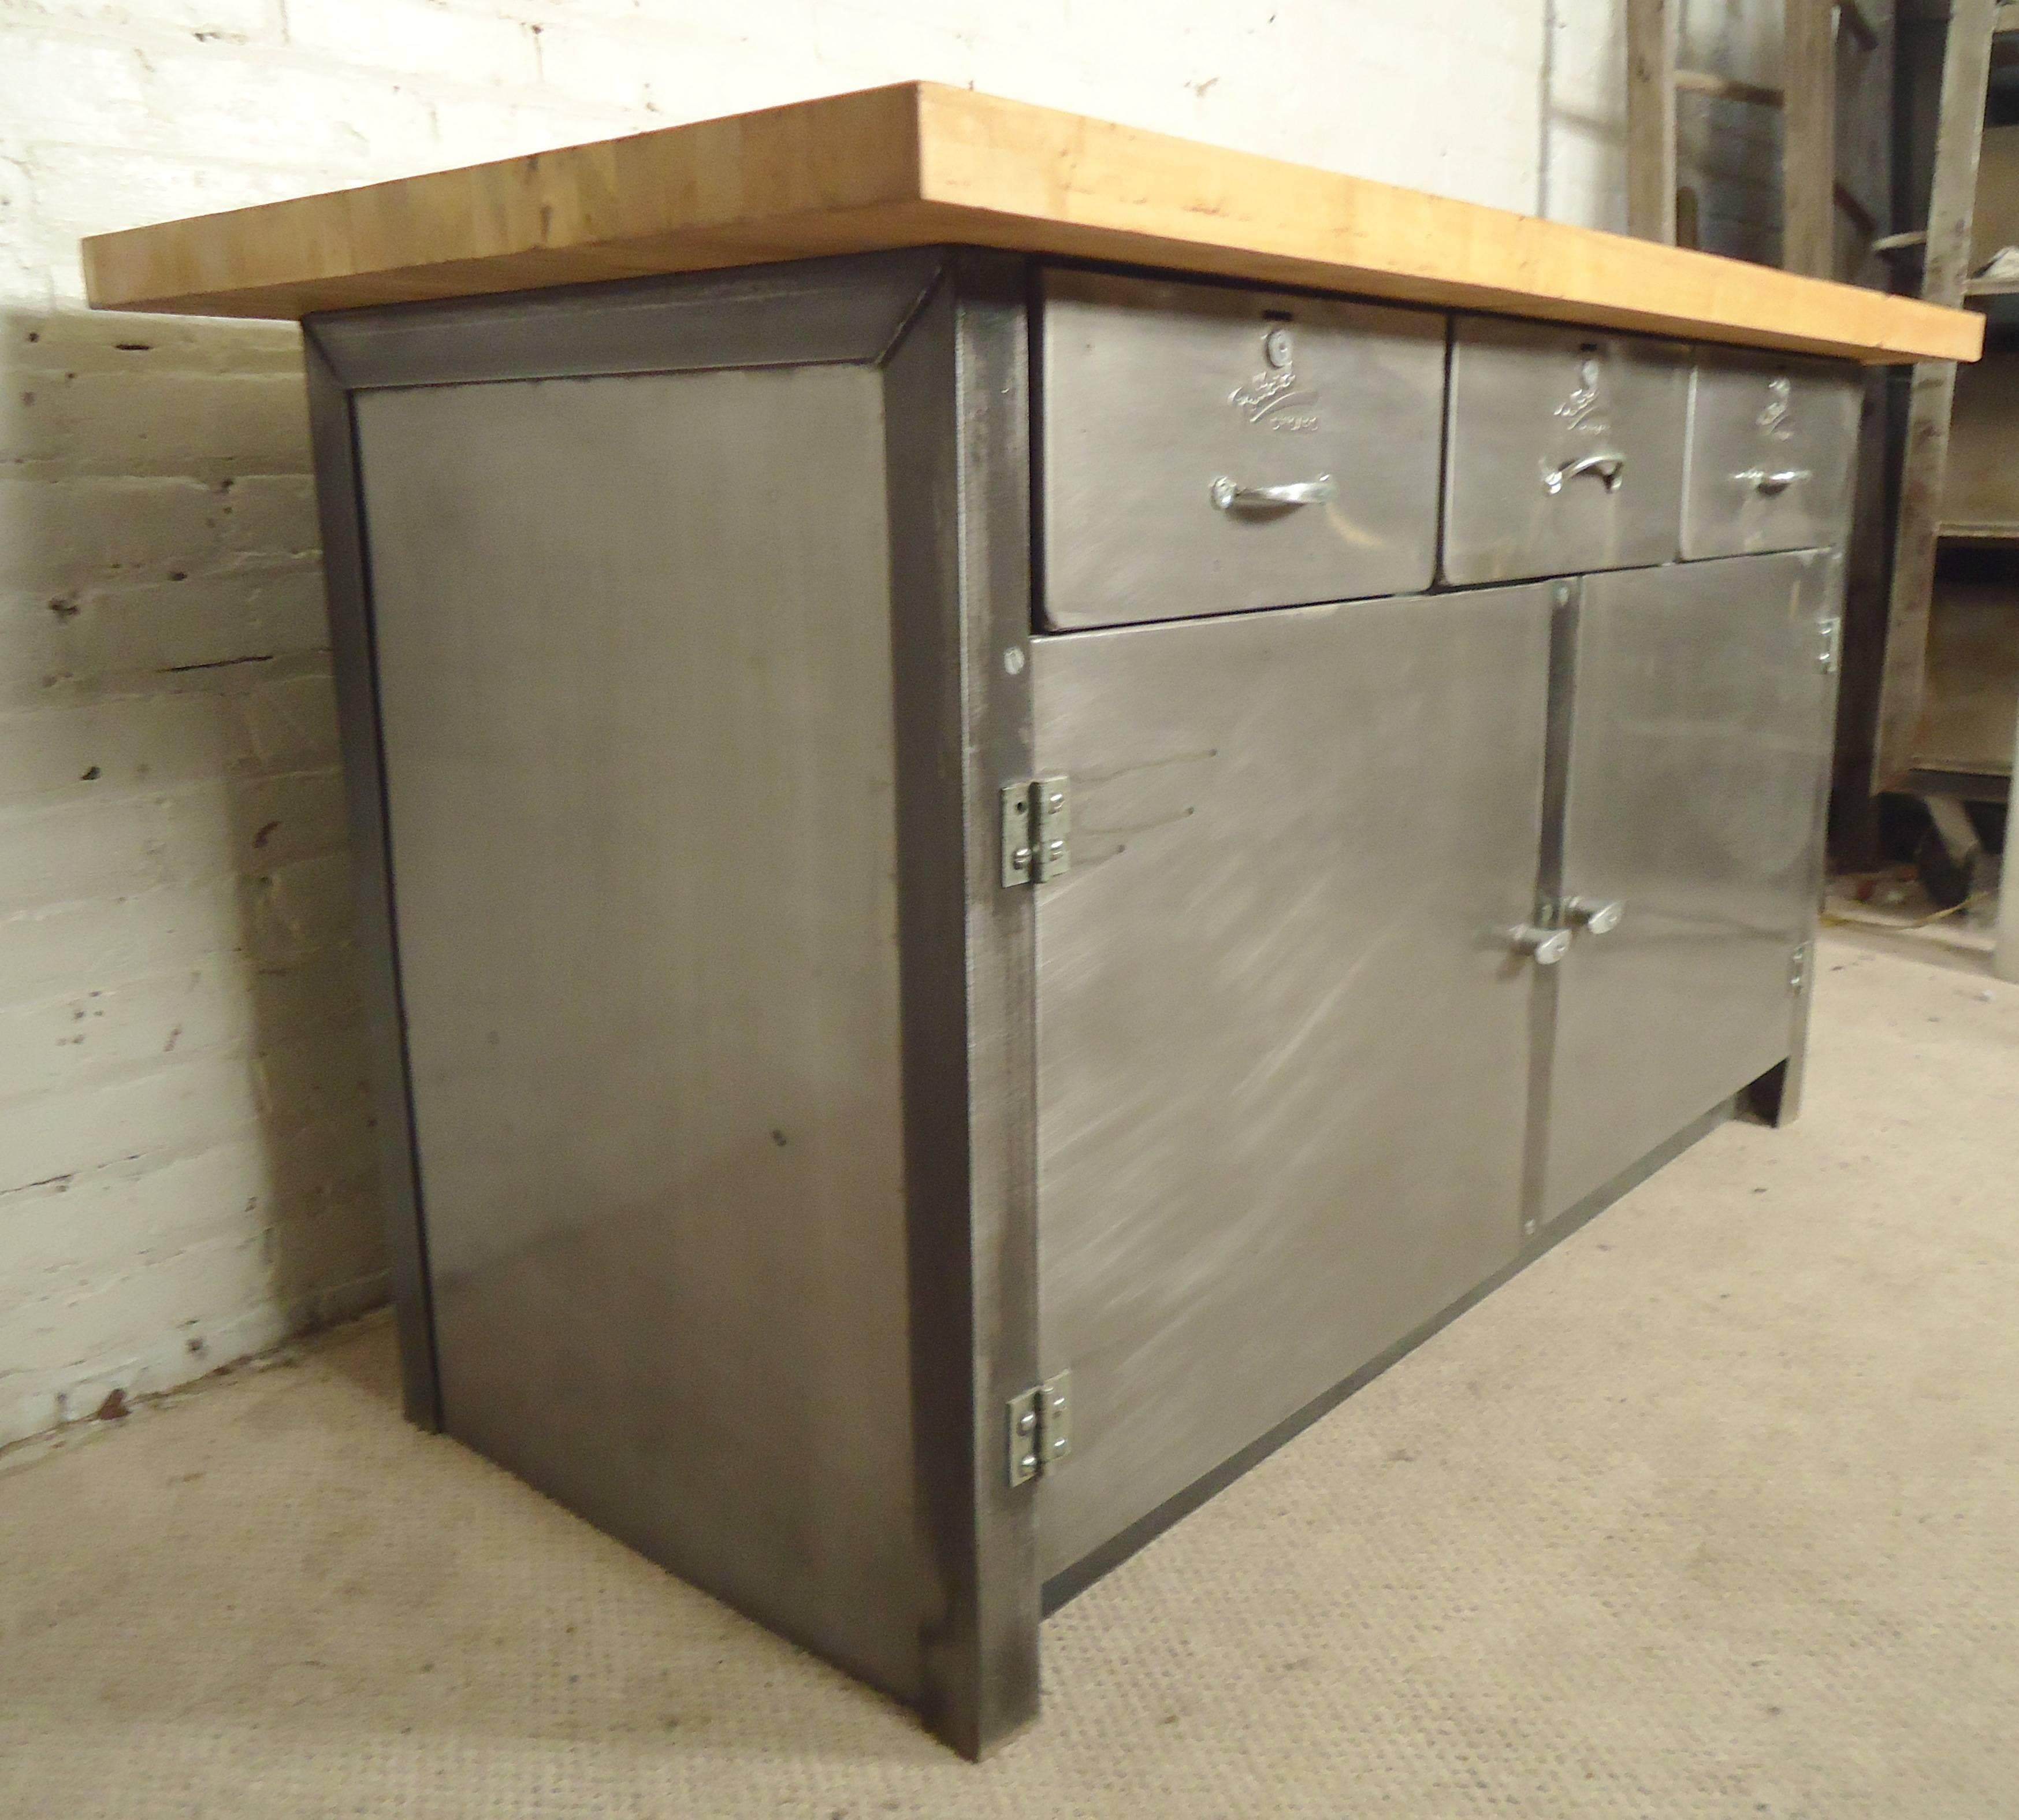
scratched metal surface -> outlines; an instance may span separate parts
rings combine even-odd
[[[1825,547],[1843,542],[1849,525],[1853,475],[1857,462],[1863,385],[1858,372],[1841,364],[1705,347],[1696,353],[1692,375],[1682,551],[1689,559]]]
[[[358,401],[407,1037],[447,1430],[652,1559],[902,1698],[917,1697],[919,1666],[903,1152],[883,393],[873,368],[828,366],[379,390]]]
[[[1038,923],[1041,1363],[1075,1373],[1075,1455],[1040,1487],[1040,1556],[1049,1578],[1375,1357],[1510,1260],[1517,1249],[1532,976],[1499,934],[1530,915],[1535,884],[1548,668],[1549,593],[1533,586],[1274,612],[1038,640],[1032,658],[1038,763],[1075,781],[1072,871],[1039,892]]]
[[[1039,405],[1045,618],[1054,627],[1082,628],[1419,590],[1430,586],[1435,561],[1446,318],[1432,312],[1265,292],[1054,270],[1043,274]],[[1313,480],[1323,476],[1337,488],[1332,501],[1285,508],[1223,510],[1213,504],[1212,483],[1222,476],[1249,488]]]
[[[1673,561],[1680,546],[1688,350],[1678,343],[1482,317],[1460,317],[1453,327],[1446,453],[1447,485],[1442,569],[1448,582],[1471,585]]]
[[[1580,935],[1557,974],[1557,1005],[1542,1214],[1560,1215],[1666,1137],[1790,1053],[1795,1000],[1789,985],[1792,951],[1814,931],[1819,786],[1829,752],[1832,678],[1820,664],[1821,622],[1840,601],[1840,567],[1830,552],[1814,551],[1692,564],[1589,578],[1580,604],[1562,858],[1564,893],[1622,903],[1618,926],[1600,938]]]

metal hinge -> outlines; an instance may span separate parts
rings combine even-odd
[[[1071,1451],[1071,1374],[1068,1370],[1013,1398],[1007,1405],[1007,1463],[1010,1485],[1023,1485],[1053,1468]]]
[[[1819,621],[1820,641],[1818,655],[1820,667],[1825,673],[1835,674],[1840,669],[1843,621],[1840,616],[1828,616]]]
[[[1805,942],[1798,945],[1794,950],[1790,961],[1788,979],[1789,989],[1792,992],[1800,992],[1807,984],[1813,955],[1813,944]]]
[[[1064,876],[1070,869],[1071,786],[1065,777],[1050,777],[1005,785],[1001,792],[1002,882],[1006,887],[1049,882]]]

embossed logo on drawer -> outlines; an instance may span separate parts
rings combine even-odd
[[[1768,401],[1756,419],[1758,427],[1773,440],[1789,440],[1795,433],[1790,420],[1792,415],[1792,382],[1785,375],[1777,375],[1768,382]]]
[[[1567,398],[1556,407],[1552,415],[1564,421],[1568,429],[1594,436],[1608,435],[1610,429],[1602,394],[1603,367],[1599,359],[1588,353],[1579,360],[1576,385]]]
[[[1319,399],[1316,390],[1301,385],[1294,363],[1294,343],[1289,328],[1278,323],[1265,332],[1262,343],[1266,367],[1230,393],[1230,401],[1252,425],[1276,431],[1294,433],[1315,431],[1319,426]]]

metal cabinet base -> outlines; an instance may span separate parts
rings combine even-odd
[[[1037,630],[1031,312],[1044,295],[1021,257],[934,250],[312,318],[307,353],[408,1405],[692,1581],[914,1706],[949,1744],[978,1756],[1036,1714],[1040,1614],[1414,1343],[1726,1107],[1745,1068],[1784,1115],[1798,1097],[1802,992],[1760,999],[1756,949],[1796,930],[1821,784],[1803,700],[1763,698],[1749,782],[1774,796],[1774,850],[1733,861],[1744,955],[1742,1041],[1720,1028],[1630,1129],[1642,1155],[1551,1162],[1550,1129],[1575,1121],[1578,1003],[1615,1035],[1640,1014],[1572,916],[1571,872],[1604,859],[1585,778],[1662,750],[1662,705],[1602,631],[1676,626],[1685,651],[1723,600],[1779,601],[1756,650],[1795,651],[1829,605],[1824,559],[1771,557],[1611,576],[1221,615],[1136,585],[1104,630]],[[1325,380],[1256,483],[1301,489],[1306,426],[1343,405],[1320,333],[1373,334],[1385,315],[1228,310],[1260,358]],[[1337,534],[1273,498],[1236,530],[1285,563]],[[1620,871],[1656,934],[1672,868],[1698,857],[1661,847]],[[1426,423],[1437,343],[1412,323],[1400,398]],[[1628,747],[1606,746],[1607,691],[1632,706]]]

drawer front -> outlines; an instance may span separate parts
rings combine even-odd
[[[1693,372],[1682,551],[1686,558],[1703,558],[1832,546],[1844,539],[1849,520],[1863,390],[1858,375],[1831,364],[1705,348],[1698,352]]]
[[[1094,627],[1423,589],[1434,574],[1445,321],[1434,314],[1202,285],[1054,270],[1042,277],[1040,396],[1042,617],[1054,629]]]
[[[1484,317],[1460,317],[1453,337],[1443,575],[1452,583],[1466,584],[1652,564],[1673,560],[1679,548],[1688,352],[1680,344]]]

